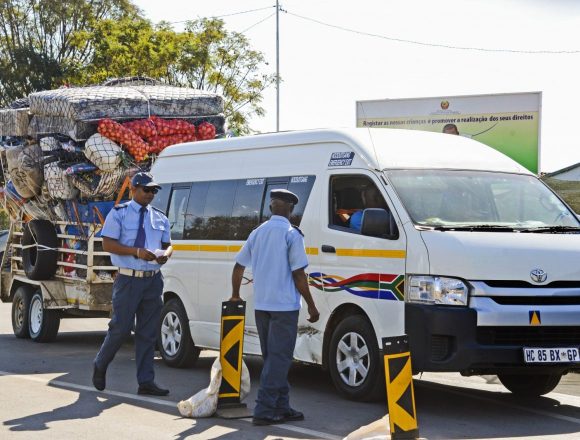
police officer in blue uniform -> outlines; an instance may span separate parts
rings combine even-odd
[[[319,319],[319,313],[312,298],[304,269],[308,264],[302,233],[290,224],[289,219],[294,207],[299,201],[298,197],[290,191],[279,189],[270,191],[272,217],[253,231],[237,256],[232,275],[233,292],[230,301],[241,301],[239,291],[245,268],[251,265],[253,273],[253,287],[255,303],[255,318],[264,361],[253,420],[254,425],[268,425],[304,419],[304,414],[291,408],[289,401],[289,387],[287,376],[292,362],[297,334],[297,325],[302,296],[307,303],[309,316],[308,321],[315,322]]]
[[[160,186],[154,182],[151,174],[139,172],[131,179],[133,198],[130,202],[116,206],[107,216],[102,232],[104,250],[111,253],[111,262],[120,269],[113,285],[112,306],[112,316],[106,337],[94,361],[93,384],[97,390],[103,390],[106,385],[106,370],[118,350],[130,332],[136,319],[135,336],[138,389],[138,394],[163,396],[168,394],[169,390],[161,388],[155,383],[153,363],[157,332],[162,306],[163,279],[160,271],[161,265],[165,263],[171,255],[172,249],[170,242],[170,224],[164,213],[150,205]]]

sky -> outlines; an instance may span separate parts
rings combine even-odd
[[[580,162],[580,33],[580,2],[572,0],[361,0],[280,0],[280,36],[280,130],[355,126],[355,101],[366,100],[542,91],[540,172],[552,172]],[[276,72],[276,39],[275,0],[247,0],[240,2],[221,0],[202,1],[180,0],[132,0],[155,23],[162,20],[173,22],[175,30],[181,30],[183,20],[214,16],[223,18],[228,30],[245,33],[253,49],[263,52],[268,63],[263,70],[268,73]],[[276,91],[274,86],[264,92],[265,116],[251,120],[251,128],[261,132],[276,131]],[[476,48],[488,50],[462,50],[402,42],[391,39],[408,40],[430,44]],[[372,37],[323,25],[312,20],[352,30],[391,38]],[[518,51],[575,52],[533,54]]]

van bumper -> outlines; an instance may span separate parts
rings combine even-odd
[[[477,327],[477,313],[474,309],[466,308],[405,303],[405,329],[409,339],[412,361],[413,372],[429,371],[436,372],[460,372],[465,375],[527,372],[556,374],[563,374],[569,371],[580,371],[580,364],[548,364],[536,365],[524,364],[523,347],[580,347],[580,331],[575,327]],[[562,334],[565,334],[566,342],[562,344]],[[502,338],[494,337],[501,333]]]

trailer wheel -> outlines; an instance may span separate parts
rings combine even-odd
[[[29,328],[30,338],[36,342],[52,342],[56,338],[60,324],[60,316],[58,311],[54,310],[45,309],[43,305],[43,300],[41,290],[36,290],[32,296],[29,309]]]
[[[332,380],[338,391],[348,399],[360,401],[373,401],[384,399],[386,388],[379,348],[373,328],[367,319],[361,315],[354,315],[346,318],[338,324],[333,333],[329,346],[328,363]]]
[[[57,253],[58,241],[54,225],[50,221],[44,220],[30,220],[24,227],[22,242],[23,247],[22,256],[23,268],[28,278],[34,280],[44,280],[51,279],[56,272],[57,266]]]
[[[23,286],[17,287],[12,300],[12,326],[14,335],[18,338],[26,339],[30,338],[29,327],[29,311],[33,290],[28,286]]]
[[[516,396],[530,398],[542,396],[554,390],[561,380],[562,374],[498,374],[498,378],[504,386]]]
[[[183,305],[179,299],[174,298],[168,301],[163,307],[161,314],[158,336],[159,351],[163,359],[168,366],[178,368],[183,368],[193,366],[199,357],[200,349],[195,346],[191,337],[187,315]]]

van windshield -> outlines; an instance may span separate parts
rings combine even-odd
[[[546,228],[577,229],[580,224],[573,212],[568,209],[550,189],[533,176],[488,172],[442,170],[393,170],[384,172],[387,176],[413,221],[416,225],[446,229],[462,229],[475,230],[479,229],[516,230],[525,231]]]

